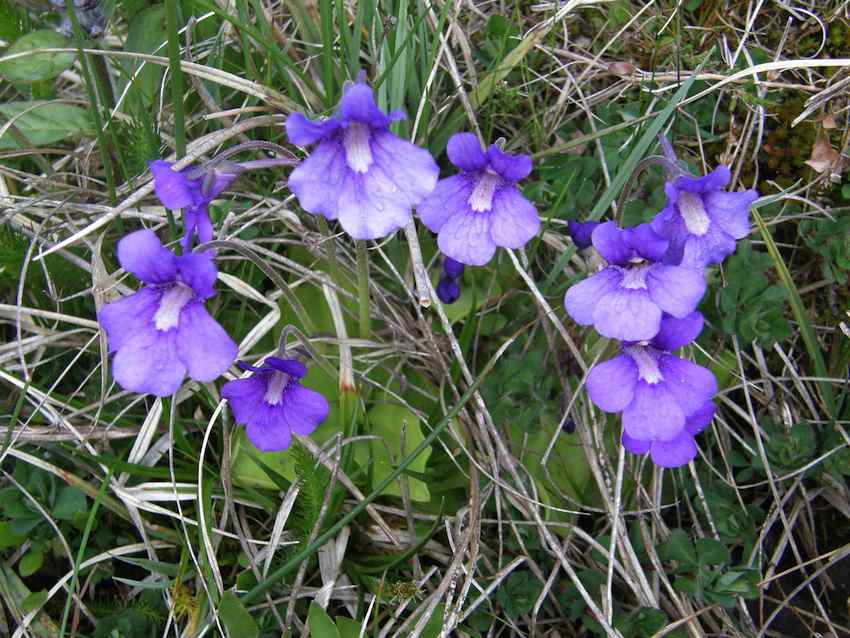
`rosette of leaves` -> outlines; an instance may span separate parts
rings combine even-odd
[[[800,234],[807,246],[821,257],[820,268],[824,278],[832,283],[847,284],[850,270],[850,216],[845,215],[833,219],[803,220],[800,224]]]
[[[719,310],[719,319],[725,333],[736,335],[746,342],[756,341],[764,347],[771,347],[773,343],[787,339],[791,333],[790,326],[784,314],[788,294],[781,285],[772,283],[766,274],[772,267],[771,257],[765,253],[753,252],[749,241],[741,241],[736,254],[729,257],[724,266],[726,284],[717,288],[716,297],[716,306]]]

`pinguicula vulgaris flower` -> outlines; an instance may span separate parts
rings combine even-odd
[[[732,177],[728,167],[721,165],[705,176],[680,175],[664,185],[668,200],[666,206],[651,223],[654,230],[669,240],[668,250],[664,257],[665,263],[697,268],[722,261],[736,250],[736,241],[748,235],[750,229],[749,218],[749,207],[759,196],[757,191],[729,192],[724,190]]]
[[[217,269],[211,253],[189,253],[178,256],[163,246],[152,231],[140,230],[123,237],[117,244],[117,255],[121,266],[146,284],[138,292],[103,306],[98,312],[98,321],[106,332],[110,352],[114,352],[113,375],[120,386],[127,390],[164,397],[177,392],[187,374],[196,381],[210,382],[222,374],[235,360],[238,350],[237,346],[224,330],[208,313],[204,304],[205,300],[215,295],[214,285],[217,277]]]
[[[245,425],[248,438],[259,450],[270,452],[287,449],[291,445],[292,434],[309,435],[328,417],[330,407],[323,395],[316,391],[302,386],[299,381],[307,374],[307,367],[296,359],[284,359],[276,357],[268,357],[260,368],[239,362],[241,368],[255,371],[250,377],[230,381],[223,386],[221,395],[228,400],[236,422]]]
[[[587,387],[590,398],[603,411],[614,413],[622,412],[623,431],[622,442],[627,451],[637,454],[650,453],[654,464],[664,467],[679,467],[697,456],[697,448],[693,437],[704,429],[712,419],[715,408],[712,399],[717,391],[716,379],[708,369],[670,354],[694,339],[702,329],[703,317],[695,311],[681,320],[664,314],[659,333],[648,343],[624,343],[620,355],[595,366],[588,375]]]
[[[209,205],[219,194],[230,186],[239,174],[238,165],[227,163],[217,169],[208,170],[204,167],[187,167],[179,171],[172,170],[173,163],[163,160],[149,161],[149,166],[154,178],[154,186],[157,196],[165,207],[174,210],[184,208],[184,236],[181,242],[184,251],[189,251],[195,234],[200,244],[212,240],[214,232],[212,223],[209,216]]]
[[[390,122],[405,118],[402,112],[383,113],[375,103],[372,89],[362,80],[346,87],[336,114],[322,121],[312,121],[300,113],[291,114],[285,123],[289,142],[301,146],[318,145],[293,171],[289,178],[289,187],[305,211],[337,221],[352,238],[363,240],[385,237],[405,225],[412,218],[412,210],[434,187],[437,181],[439,169],[428,151],[400,138],[389,130]]]
[[[592,245],[610,263],[604,269],[571,287],[566,293],[564,302],[566,310],[575,321],[582,325],[593,325],[602,336],[627,341],[644,341],[654,338],[659,330],[663,312],[678,318],[685,317],[695,310],[706,289],[703,270],[659,263],[668,248],[668,241],[653,231],[649,224],[642,224],[633,228],[621,229],[613,222],[599,224],[592,232]]]
[[[450,138],[447,149],[449,159],[462,172],[438,182],[436,188],[418,205],[417,210],[422,221],[430,230],[437,233],[439,249],[446,255],[463,264],[478,266],[488,263],[495,253],[497,247],[521,248],[540,230],[540,220],[535,206],[525,198],[516,183],[529,175],[533,163],[529,156],[507,154],[494,144],[484,150],[473,133],[457,133]]]
[[[599,226],[600,222],[596,221],[579,222],[572,220],[568,220],[568,233],[572,239],[577,248],[582,249],[589,248],[592,244],[592,232]]]
[[[458,300],[461,294],[460,281],[463,275],[465,269],[465,265],[455,260],[450,257],[446,257],[443,262],[443,273],[438,283],[436,291],[439,298],[444,304],[451,304]]]

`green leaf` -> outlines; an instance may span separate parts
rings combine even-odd
[[[48,52],[30,55],[10,60],[0,63],[0,73],[9,81],[15,83],[30,83],[53,78],[57,76],[63,71],[71,67],[77,56],[73,53]],[[3,57],[10,56],[40,49],[61,48],[67,48],[66,38],[57,32],[50,30],[40,30],[22,36],[5,52]]]
[[[218,609],[219,616],[231,636],[237,636],[240,638],[257,638],[259,635],[259,628],[249,613],[235,594],[231,591],[227,591],[223,596]]]
[[[670,537],[663,546],[667,560],[675,560],[694,565],[698,564],[697,556],[694,551],[691,541],[687,533],[681,529],[674,529],[671,533]]]
[[[25,597],[21,604],[21,609],[26,613],[28,613],[43,606],[48,598],[48,593],[45,589],[32,593]]]
[[[14,101],[0,104],[0,128],[10,119],[14,118],[14,126],[33,145],[42,146],[70,138],[94,133],[87,111],[79,107],[57,102],[37,101]],[[18,144],[8,131],[0,139],[0,150],[20,148]]]
[[[32,575],[40,569],[43,564],[44,558],[43,553],[35,551],[30,551],[22,557],[18,565],[18,570],[21,576],[25,578]]]
[[[701,564],[708,565],[721,565],[728,564],[731,559],[728,549],[723,544],[716,540],[711,538],[701,538],[696,541],[696,553]]]
[[[421,638],[437,638],[441,633],[445,612],[445,605],[441,603],[434,608],[433,613],[423,629],[421,634]]]
[[[698,595],[700,588],[696,581],[690,578],[678,577],[675,581],[675,589],[694,596]]]
[[[361,623],[349,618],[341,616],[335,616],[337,629],[341,638],[360,638],[361,630]]]
[[[2,521],[0,524],[0,549],[4,549],[17,546],[26,540],[26,537],[15,533],[12,524],[7,521]]]
[[[163,56],[167,54],[166,47],[159,48],[166,40],[165,7],[161,4],[157,4],[140,12],[132,19],[124,46],[124,51]],[[142,105],[151,105],[157,96],[164,67],[156,64],[147,63],[140,69],[142,62],[137,60],[129,61],[125,60],[121,63],[126,75],[124,85],[136,74],[130,96],[141,100]]]
[[[543,585],[527,571],[513,572],[499,588],[497,598],[499,604],[509,618],[516,619],[532,610],[537,599],[542,591]]]
[[[371,434],[377,436],[378,440],[370,441],[368,446],[359,446],[355,453],[355,458],[360,465],[370,469],[372,489],[377,486],[392,473],[405,456],[409,455],[424,439],[419,417],[406,408],[386,403],[377,405],[370,410],[367,415]],[[421,480],[408,475],[407,480],[412,501],[426,502],[430,500],[430,494],[427,484]],[[411,473],[424,474],[432,449],[428,448],[408,467]],[[399,483],[393,482],[381,494],[397,496],[401,495]],[[405,431],[404,442],[404,449],[402,449],[402,427]]]
[[[310,631],[311,638],[341,638],[339,631],[331,618],[317,603],[311,602],[308,614],[308,624]]]
[[[73,520],[76,513],[84,513],[87,508],[86,498],[83,492],[78,488],[71,486],[65,486],[61,490],[54,504],[52,511],[53,516],[62,520]]]

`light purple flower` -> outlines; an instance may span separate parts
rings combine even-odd
[[[693,437],[708,425],[714,413],[713,398],[717,391],[716,379],[708,369],[670,354],[674,350],[693,340],[702,329],[703,317],[695,312],[681,319],[665,315],[658,335],[647,345],[635,343],[624,344],[621,354],[595,366],[588,375],[587,384],[588,393],[593,403],[606,412],[622,412],[624,448],[639,455],[649,451],[655,464],[664,467],[677,467],[694,458],[697,451]]]
[[[110,351],[116,353],[113,362],[113,376],[122,388],[140,393],[149,393],[162,397],[176,393],[187,374],[196,381],[211,382],[223,373],[235,359],[239,348],[207,311],[203,302],[214,295],[217,270],[211,253],[188,253],[178,257],[162,245],[156,235],[147,229],[128,234],[118,242],[117,253],[120,265],[147,285],[134,294],[103,306],[98,312],[98,321],[106,332]]]
[[[428,151],[400,138],[387,129],[392,121],[405,118],[401,112],[394,112],[387,117],[376,105],[371,88],[362,80],[347,87],[335,115],[323,121],[311,121],[300,113],[291,114],[285,124],[290,143],[303,146],[319,143],[311,154],[292,171],[288,185],[305,211],[338,221],[346,232],[355,239],[374,239],[384,237],[405,225],[412,217],[412,208],[431,192],[437,182],[439,169]]]
[[[441,251],[458,262],[478,266],[488,263],[495,253],[496,247],[521,248],[540,230],[540,220],[534,205],[525,198],[516,184],[531,172],[532,162],[530,156],[505,154],[495,144],[484,150],[473,133],[457,133],[450,138],[447,150],[450,161],[462,171],[438,182],[436,188],[416,207],[422,222],[432,231],[438,233],[438,245]]]
[[[663,312],[681,319],[695,310],[706,289],[703,270],[658,263],[668,248],[668,242],[652,230],[649,224],[642,224],[633,228],[621,229],[612,221],[598,225],[592,234],[593,245],[610,264],[604,269],[571,287],[565,294],[565,307],[570,316],[580,325],[593,325],[602,336],[627,341],[643,341],[651,339],[658,333]]]
[[[591,236],[595,228],[599,226],[600,222],[596,221],[579,222],[572,220],[568,220],[568,233],[576,246],[580,249],[586,249],[592,245]]]
[[[682,175],[664,185],[668,200],[667,205],[651,223],[654,230],[669,240],[669,248],[664,257],[664,263],[700,268],[709,264],[722,262],[724,258],[735,251],[736,241],[748,235],[750,229],[749,220],[749,207],[758,197],[757,191],[729,192],[722,190],[729,183],[731,175],[728,167],[720,165],[713,172],[701,177]]]
[[[189,166],[179,171],[173,170],[171,161],[157,160],[148,163],[154,178],[154,186],[157,196],[165,207],[172,210],[184,208],[184,236],[180,243],[185,251],[189,251],[193,237],[196,233],[199,243],[204,243],[213,239],[213,226],[209,216],[209,204],[223,191],[229,187],[238,176],[237,165],[225,164],[211,173],[201,168]]]
[[[250,377],[230,381],[223,386],[221,395],[228,400],[235,420],[245,425],[248,438],[259,449],[267,452],[287,449],[291,445],[292,434],[309,435],[328,417],[330,407],[323,395],[318,392],[300,385],[300,381],[307,373],[306,366],[298,360],[269,357],[260,368],[241,363],[240,367],[255,371]]]

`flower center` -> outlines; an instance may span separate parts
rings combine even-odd
[[[264,397],[264,401],[270,405],[275,406],[279,404],[282,400],[284,392],[290,380],[290,375],[279,371],[275,371],[271,375],[269,379]]]
[[[710,219],[706,211],[702,196],[685,191],[681,191],[678,197],[678,207],[687,228],[690,233],[697,236],[701,236],[706,234],[710,225]]]
[[[157,310],[154,316],[154,323],[157,330],[166,331],[178,326],[180,313],[185,306],[196,297],[192,289],[180,283],[176,283],[166,290],[161,299]]]
[[[638,367],[639,378],[652,385],[656,384],[664,380],[663,376],[660,371],[656,357],[643,346],[629,346],[624,349],[632,358]]]
[[[621,269],[623,274],[623,278],[621,283],[621,287],[632,290],[638,289],[643,290],[647,288],[645,280],[650,266],[646,264],[639,265]]]
[[[501,178],[499,175],[489,171],[484,171],[476,180],[475,186],[472,193],[467,201],[474,212],[489,212],[492,206],[492,201],[496,188],[501,184]]]
[[[366,173],[373,161],[370,145],[370,130],[368,126],[362,123],[352,122],[347,126],[343,135],[343,143],[346,155],[346,160],[350,168],[356,172],[361,173]]]

